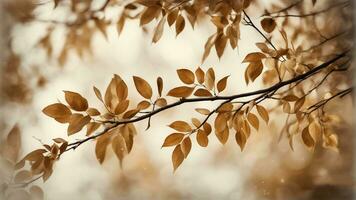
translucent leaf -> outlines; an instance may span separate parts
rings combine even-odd
[[[176,30],[176,35],[179,35],[183,30],[185,26],[185,20],[183,16],[182,15],[178,15],[177,19],[176,20],[175,26]]]
[[[214,88],[215,82],[215,73],[213,69],[214,68],[209,68],[207,72],[206,71],[205,80],[205,84],[207,88],[207,89],[212,90]]]
[[[65,99],[66,101],[73,110],[79,111],[83,111],[87,110],[88,106],[88,104],[87,100],[80,95],[80,94],[73,92],[68,91],[64,91],[65,95]]]
[[[269,120],[269,116],[268,112],[263,106],[257,105],[256,106],[257,110],[261,118],[268,124]]]
[[[203,84],[204,83],[205,75],[204,71],[199,67],[198,67],[195,72],[196,77],[199,84]]]
[[[108,134],[108,133],[98,137],[95,148],[95,151],[96,157],[100,164],[102,164],[105,158],[107,146],[108,146],[110,142],[110,138]]]
[[[195,110],[199,113],[205,115],[211,114],[210,113],[210,111],[208,109],[202,108],[196,108]]]
[[[112,148],[115,154],[119,160],[120,162],[120,167],[122,164],[123,159],[125,155],[126,153],[127,155],[127,149],[124,137],[119,133],[116,133],[116,136],[113,138],[112,143]]]
[[[146,9],[142,14],[140,20],[140,24],[141,26],[147,24],[153,20],[156,16],[158,16],[161,10],[162,9],[158,6],[153,6],[146,8]]]
[[[208,91],[208,90],[200,88],[201,89],[196,90],[194,93],[195,96],[204,97],[208,97],[213,95]]]
[[[43,109],[42,112],[48,116],[54,118],[59,118],[66,119],[68,122],[71,115],[71,111],[63,104],[59,103],[55,103],[48,106]]]
[[[163,16],[156,27],[154,31],[154,33],[152,41],[154,43],[158,42],[161,37],[162,37],[164,29],[164,25],[166,20],[166,18],[167,17]]]
[[[307,147],[311,148],[315,146],[315,142],[313,138],[310,134],[308,128],[309,127],[307,127],[303,129],[302,134],[302,138],[304,143]]]
[[[261,21],[261,25],[265,32],[266,31],[267,33],[271,33],[274,30],[276,26],[276,21],[275,23],[274,19],[270,18],[265,18]]]
[[[252,113],[248,113],[247,118],[250,124],[258,131],[259,127],[259,121],[257,117],[257,116]]]
[[[69,136],[82,130],[83,127],[90,122],[91,118],[90,116],[84,116],[80,114],[75,114],[71,117],[67,131],[68,136]]]
[[[237,143],[240,147],[240,148],[242,152],[244,148],[246,143],[247,139],[245,135],[242,131],[237,131],[235,135],[235,138]]]
[[[258,52],[252,52],[254,53],[250,53],[247,55],[246,56],[243,61],[243,63],[248,62],[258,62],[262,60],[260,59],[266,58],[265,54]]]

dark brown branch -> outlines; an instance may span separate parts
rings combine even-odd
[[[110,121],[113,125],[109,127],[105,128],[105,130],[99,133],[78,141],[69,144],[69,148],[65,151],[73,150],[82,144],[90,140],[92,140],[104,134],[113,128],[123,124],[127,124],[136,122],[144,120],[149,118],[161,112],[180,105],[187,103],[209,101],[214,101],[225,100],[224,103],[229,102],[236,99],[253,96],[262,94],[262,96],[268,95],[272,92],[274,92],[283,87],[292,83],[302,80],[304,80],[317,73],[343,57],[345,57],[348,51],[345,51],[332,59],[316,67],[305,73],[288,80],[280,82],[270,87],[263,89],[245,93],[228,96],[218,96],[198,98],[194,98],[180,99],[179,101],[169,104],[166,106],[159,108],[139,117],[133,119],[129,119],[120,121]]]

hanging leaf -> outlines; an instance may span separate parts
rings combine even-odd
[[[176,20],[178,16],[179,10],[177,9],[175,9],[169,13],[167,18],[168,24],[169,26],[173,25]]]
[[[163,16],[156,27],[154,31],[154,35],[152,41],[153,43],[157,43],[162,36],[163,35],[165,20],[166,22],[166,18],[167,17]]]
[[[158,77],[156,82],[157,82],[158,93],[160,97],[162,95],[163,85],[163,81],[161,77]]]
[[[176,131],[183,132],[188,132],[192,131],[192,129],[190,125],[186,122],[182,121],[175,121],[169,125],[169,127],[176,130]]]
[[[310,134],[308,128],[309,127],[307,127],[303,129],[302,134],[302,138],[304,143],[307,147],[312,148],[315,146],[315,142],[313,138]]]
[[[215,132],[216,134],[216,136],[218,139],[223,145],[226,144],[227,141],[229,136],[229,130],[230,129],[226,128],[220,132]]]
[[[140,94],[143,97],[147,99],[150,99],[152,96],[152,89],[150,85],[149,86],[148,82],[141,78],[136,76],[133,76],[135,86],[137,90]]]
[[[163,147],[174,146],[180,143],[183,139],[184,138],[184,134],[180,133],[173,133],[166,137],[166,138],[162,146]]]
[[[235,138],[237,143],[240,147],[240,148],[242,152],[244,148],[246,143],[247,139],[245,135],[242,131],[237,131],[235,135]]]
[[[274,30],[276,26],[276,21],[275,23],[274,19],[270,18],[265,18],[261,21],[261,25],[265,32],[266,31],[267,33],[271,33]]]
[[[258,131],[259,127],[259,121],[256,115],[252,113],[248,113],[247,118],[250,124]]]
[[[108,133],[107,133],[103,135],[98,137],[98,139],[96,143],[95,150],[96,157],[100,164],[102,164],[105,158],[107,146],[108,146],[110,142],[110,138]]]
[[[224,52],[226,45],[227,41],[227,37],[222,33],[220,34],[219,34],[215,41],[215,49],[217,54],[219,58],[220,59]]]
[[[99,100],[103,102],[102,95],[99,89],[98,89],[94,86],[93,85],[93,89],[95,93],[95,94]]]
[[[191,150],[192,145],[191,140],[189,137],[187,137],[182,141],[181,145],[181,149],[184,155],[184,158],[188,158],[187,157]]]
[[[122,166],[122,162],[125,155],[126,153],[127,155],[127,149],[124,137],[118,132],[117,132],[115,137],[113,138],[112,143],[112,148],[115,154],[119,160],[120,162],[120,166]]]
[[[177,72],[178,75],[180,80],[184,83],[187,84],[193,84],[195,80],[195,77],[193,72],[188,69],[178,69]]]
[[[262,60],[260,59],[266,58],[265,54],[258,52],[252,52],[254,53],[250,53],[247,55],[246,56],[243,61],[243,63],[250,62],[259,62]]]
[[[200,130],[198,130],[198,132],[196,136],[196,139],[198,143],[201,147],[207,147],[208,145],[208,143],[209,141],[207,136],[206,133]]]
[[[256,106],[257,110],[260,116],[266,123],[267,125],[269,121],[269,116],[268,112],[263,106],[257,105]]]
[[[173,151],[172,154],[172,160],[174,171],[180,166],[184,159],[184,155],[181,149],[181,145],[177,145]]]
[[[176,20],[175,26],[176,30],[176,36],[178,36],[183,30],[185,26],[185,21],[183,16],[182,15],[178,15],[177,19]]]
[[[192,93],[194,89],[194,87],[180,86],[181,87],[177,87],[170,90],[167,94],[167,96],[177,97],[180,98],[184,98],[189,97]]]

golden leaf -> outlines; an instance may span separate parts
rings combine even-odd
[[[214,88],[215,82],[215,73],[213,69],[214,68],[209,68],[207,72],[206,71],[205,80],[205,84],[207,88],[207,89],[212,90]]]
[[[131,109],[133,110],[129,110],[125,112],[122,118],[125,119],[129,119],[135,116],[140,110],[136,109]]]
[[[168,135],[165,140],[162,146],[163,147],[174,146],[178,144],[183,140],[184,136],[184,134],[180,133],[173,133],[169,135]]]
[[[195,77],[193,72],[188,69],[178,69],[177,72],[178,75],[180,80],[184,83],[187,84],[193,84],[195,80]]]
[[[198,128],[201,124],[200,120],[196,118],[192,118],[191,121],[194,126]]]
[[[121,167],[122,163],[124,157],[127,152],[127,149],[125,140],[123,136],[118,132],[117,132],[115,137],[113,138],[112,143],[112,148],[115,154],[119,160],[120,161],[120,165]]]
[[[220,113],[219,113],[215,119],[214,123],[215,131],[217,132],[221,132],[225,130],[227,126],[227,119],[225,115],[226,114]]]
[[[291,112],[291,106],[290,105],[286,100],[283,104],[283,112],[286,113],[290,114]]]
[[[71,112],[68,108],[68,107],[63,104],[59,103],[55,103],[48,106],[43,109],[42,112],[48,116],[57,119],[64,119],[64,121],[68,122],[72,113]]]
[[[93,89],[95,93],[95,94],[99,100],[103,102],[102,95],[99,89],[98,89],[94,86],[93,85]]]
[[[257,105],[256,106],[257,110],[262,119],[266,122],[267,125],[269,121],[269,116],[268,112],[263,106]]]
[[[203,84],[204,82],[205,73],[204,72],[200,67],[198,67],[195,72],[195,75],[199,84]]]
[[[261,23],[262,28],[268,33],[270,33],[274,30],[276,26],[276,21],[275,23],[274,19],[270,18],[266,18],[262,20]]]
[[[73,110],[80,111],[85,111],[88,107],[88,103],[86,99],[84,98],[79,94],[74,92],[68,91],[64,91],[65,95],[65,99],[66,101]]]
[[[86,111],[89,116],[96,116],[100,115],[100,112],[95,108],[88,108],[87,111]]]
[[[2,152],[4,157],[5,158],[13,163],[16,163],[19,153],[21,146],[21,137],[20,130],[17,124],[10,130],[10,131],[6,139],[6,145]]]
[[[192,93],[194,89],[194,87],[182,86],[178,87],[177,87],[170,90],[167,94],[168,96],[177,97],[181,97],[185,98],[190,96]]]
[[[178,15],[177,19],[176,20],[175,27],[176,31],[176,35],[179,35],[183,30],[185,26],[185,21],[183,16],[182,15]]]
[[[252,52],[254,53],[250,53],[247,55],[246,56],[243,61],[243,63],[248,62],[259,62],[262,60],[260,59],[266,58],[265,54],[258,52]]]
[[[128,89],[126,84],[119,76],[115,74],[114,77],[116,83],[115,84],[116,94],[118,98],[118,99],[120,102],[126,99],[128,95]]]
[[[235,138],[237,143],[240,147],[240,148],[242,152],[244,148],[246,143],[247,139],[245,135],[242,131],[237,131],[235,135]]]
[[[195,96],[204,97],[208,97],[213,95],[208,91],[208,90],[200,88],[201,89],[196,90],[194,93]]]
[[[210,113],[211,112],[207,109],[203,108],[196,108],[195,110],[199,113],[205,115],[209,115]]]
[[[125,100],[124,100],[118,103],[115,109],[114,113],[117,115],[118,115],[126,111],[129,106],[129,100],[127,99]]]
[[[69,125],[67,131],[68,136],[69,136],[82,130],[83,127],[90,122],[91,118],[89,115],[85,116],[84,116],[80,114],[73,114],[70,120]]]
[[[141,78],[136,76],[133,76],[135,86],[137,90],[140,94],[143,97],[147,99],[150,99],[152,96],[152,89],[150,85],[149,86],[148,82]]]
[[[150,107],[151,105],[151,103],[145,100],[141,101],[137,106],[137,109],[140,110],[144,110]]]
[[[208,143],[209,141],[207,136],[206,133],[201,130],[198,130],[198,132],[196,136],[196,139],[198,143],[201,147],[207,147],[208,145]]]
[[[299,100],[299,98],[297,96],[293,95],[288,95],[282,98],[282,99],[286,101],[293,102]]]
[[[250,62],[250,63],[247,68],[246,70],[247,76],[248,74],[249,80],[250,78],[252,82],[261,74],[263,69],[263,65],[261,61],[258,61],[254,62]]]
[[[188,132],[192,131],[192,129],[190,125],[186,122],[182,121],[175,121],[169,125],[169,127],[176,130],[176,131],[183,132]]]
[[[105,158],[107,146],[109,145],[110,141],[110,137],[108,133],[107,133],[103,135],[98,137],[95,148],[95,151],[96,157],[100,164],[102,164]]]
[[[184,158],[188,158],[187,157],[191,150],[192,145],[191,140],[189,137],[187,137],[182,141],[181,145],[181,149],[184,155]]]
[[[309,127],[307,127],[303,129],[302,134],[302,138],[305,145],[310,148],[315,146],[315,142],[313,138],[310,134],[308,128]]]
[[[177,145],[173,151],[172,154],[172,162],[174,170],[174,171],[180,166],[184,159],[184,155],[181,149],[181,145]]]
[[[126,18],[124,14],[122,14],[119,19],[117,23],[117,26],[116,26],[118,34],[120,35],[123,29],[125,24]]]
[[[202,63],[203,63],[210,53],[211,49],[215,43],[215,41],[217,36],[216,32],[215,34],[211,35],[206,42],[204,48],[204,53],[202,59]]]
[[[225,77],[218,81],[217,86],[218,93],[219,92],[223,92],[221,91],[225,90],[227,84],[227,80],[229,77],[230,76],[225,76]]]
[[[259,127],[259,121],[256,115],[252,113],[248,113],[247,118],[250,124],[258,131]]]
[[[227,37],[222,33],[218,35],[215,41],[215,49],[217,54],[219,58],[220,59],[224,52],[226,45],[227,41]]]
[[[166,106],[167,104],[167,102],[165,98],[160,98],[156,100],[155,103],[157,106],[162,107]]]
[[[226,128],[220,132],[218,132],[216,131],[215,133],[218,139],[222,144],[226,144],[227,141],[229,136],[229,130],[230,129]]]
[[[207,122],[206,121],[203,125],[203,128],[206,134],[209,135],[210,134],[212,130],[211,125]]]

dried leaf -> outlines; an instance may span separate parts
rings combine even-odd
[[[182,15],[178,15],[178,17],[177,17],[175,25],[176,33],[177,36],[182,32],[185,26],[185,20],[183,16]]]
[[[194,93],[195,96],[204,97],[208,97],[213,95],[208,91],[208,90],[200,88],[201,89],[196,90]]]
[[[117,115],[121,114],[126,111],[129,106],[129,100],[127,99],[125,100],[124,100],[118,103],[116,107],[114,112],[116,116]]]
[[[180,80],[184,83],[187,84],[193,84],[195,80],[195,77],[193,72],[188,69],[178,69],[177,72],[178,75]]]
[[[184,159],[185,157],[186,159],[189,154],[191,150],[192,145],[191,140],[189,137],[187,137],[182,141],[181,145],[181,149],[184,155]]]
[[[240,148],[242,152],[244,148],[246,143],[247,139],[245,135],[242,131],[237,131],[235,135],[235,138],[237,143],[240,147]]]
[[[196,139],[198,143],[201,147],[207,147],[208,145],[208,143],[209,141],[207,136],[206,133],[200,130],[198,130],[198,132],[196,136]]]
[[[147,8],[146,9],[142,14],[140,20],[140,26],[147,24],[153,20],[154,18],[160,14],[161,8],[158,6],[151,6]]]
[[[207,88],[207,89],[212,90],[214,88],[215,82],[215,73],[213,69],[214,68],[209,68],[207,72],[206,71],[205,80],[205,84]]]
[[[265,18],[261,21],[261,25],[265,32],[266,31],[267,33],[271,33],[274,30],[276,26],[276,21],[275,23],[274,19],[270,18]]]
[[[93,85],[93,89],[95,93],[95,94],[99,100],[103,102],[102,96],[100,90],[98,89],[94,86]]]
[[[205,79],[205,74],[203,70],[199,67],[198,67],[195,72],[196,77],[199,84],[203,84]]]
[[[188,132],[192,131],[192,129],[190,125],[186,122],[182,121],[175,121],[168,126],[170,127],[176,130],[176,131],[183,132]]]
[[[167,102],[165,98],[160,98],[156,100],[155,103],[157,106],[162,107],[166,106],[167,104]]]
[[[98,160],[100,164],[102,164],[105,158],[107,146],[108,146],[110,142],[110,138],[108,133],[98,137],[98,139],[96,143],[95,150],[96,157]]]
[[[219,58],[220,59],[224,52],[226,45],[227,41],[227,37],[223,34],[219,34],[215,41],[215,49],[217,54]]]
[[[225,76],[225,77],[218,81],[217,86],[218,93],[219,92],[223,92],[221,91],[225,90],[227,84],[227,80],[229,77],[230,76]]]
[[[176,97],[181,98],[179,97],[184,98],[189,97],[192,93],[194,89],[194,87],[180,86],[181,87],[177,87],[170,90],[167,94],[169,96]]]
[[[55,103],[48,106],[43,109],[42,112],[48,116],[56,119],[57,118],[61,119],[65,119],[65,121],[69,121],[69,119],[71,115],[71,111],[63,104],[59,103]]]
[[[196,108],[195,110],[199,113],[205,115],[209,115],[210,113],[211,112],[207,109],[203,108]]]
[[[112,143],[112,148],[115,154],[119,160],[120,162],[120,167],[122,164],[123,159],[125,155],[126,153],[127,155],[127,150],[126,143],[124,138],[120,133],[116,133],[116,136],[113,138]]]
[[[266,58],[265,54],[258,52],[252,52],[254,53],[250,53],[247,55],[246,56],[243,61],[243,63],[248,62],[259,62],[262,60],[260,59]]]
[[[95,108],[88,108],[87,111],[86,111],[89,116],[96,116],[100,115],[100,112]]]
[[[65,99],[66,101],[73,110],[79,111],[83,111],[87,110],[88,107],[88,103],[86,99],[79,94],[74,92],[68,91],[64,91],[65,95]]]
[[[176,20],[178,16],[179,10],[177,9],[175,9],[169,13],[167,18],[168,24],[169,26],[173,25]]]
[[[152,96],[152,89],[150,85],[149,86],[148,82],[141,78],[136,76],[133,76],[135,86],[137,90],[140,94],[143,97],[147,99],[150,99]]]
[[[82,130],[83,127],[90,122],[91,118],[89,115],[85,116],[84,116],[80,114],[75,114],[71,117],[67,131],[68,136],[69,136]]]
[[[24,170],[20,171],[15,175],[14,180],[15,183],[23,183],[31,178],[32,176],[31,172],[27,170]]]
[[[302,134],[302,138],[304,143],[307,147],[311,148],[315,146],[315,142],[313,138],[310,134],[308,128],[309,127],[307,127],[303,129]]]
[[[163,86],[163,81],[161,77],[158,77],[156,83],[157,81],[157,87],[159,96],[163,95],[162,94]]]
[[[218,139],[223,145],[226,144],[227,141],[229,136],[229,130],[230,129],[226,128],[224,130],[220,132],[216,132],[216,135]]]
[[[137,109],[140,110],[144,110],[150,107],[151,105],[151,103],[145,100],[141,101],[137,106]]]
[[[180,133],[173,133],[166,137],[166,138],[162,146],[163,147],[174,146],[180,143],[183,139],[184,138],[184,134]]]
[[[154,43],[158,42],[161,37],[162,37],[164,29],[164,25],[166,20],[166,18],[167,17],[163,16],[156,27],[154,31],[154,35],[152,41]]]
[[[172,154],[172,160],[174,171],[180,166],[184,159],[184,155],[181,149],[181,145],[177,145],[173,151]]]
[[[252,113],[248,113],[247,118],[250,124],[258,131],[259,127],[259,121],[256,115]]]
[[[260,116],[266,123],[267,125],[269,121],[269,116],[268,112],[263,106],[257,105],[256,106],[257,110]]]
[[[87,124],[87,129],[86,136],[89,136],[100,127],[101,124],[96,122],[91,122]]]

